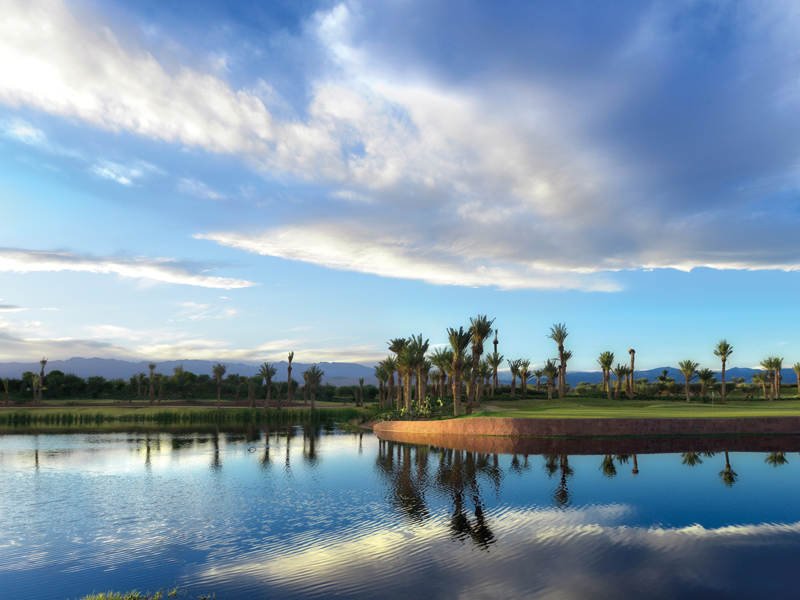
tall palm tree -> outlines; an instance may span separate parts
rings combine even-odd
[[[392,356],[387,356],[380,364],[384,371],[388,374],[387,395],[389,409],[394,407],[394,389],[395,379],[394,374],[397,370],[396,358]],[[397,404],[397,411],[401,407]]]
[[[414,344],[411,343],[404,346],[397,355],[397,361],[396,361],[398,373],[403,377],[405,410],[410,411],[411,407],[412,378],[418,364],[419,358]]]
[[[511,391],[511,395],[512,399],[515,395],[516,387],[516,380],[519,373],[521,359],[512,360],[508,359],[507,362],[512,376]]]
[[[461,387],[462,383],[461,378],[466,350],[472,338],[471,332],[464,330],[463,326],[456,330],[452,328],[448,328],[448,340],[452,348],[453,358],[452,366],[453,372],[454,416],[460,416],[461,410]]]
[[[690,383],[696,374],[699,363],[689,360],[679,361],[679,370],[686,380],[685,391],[686,397],[686,401],[690,403]]]
[[[272,381],[273,377],[277,374],[277,369],[275,365],[264,361],[259,370],[259,375],[264,378],[266,389],[266,397],[264,407],[265,411],[268,407],[271,399]],[[278,409],[280,409],[280,402],[278,398]]]
[[[630,367],[626,365],[618,364],[617,363],[617,367],[613,369],[613,373],[617,378],[617,384],[614,396],[615,399],[620,399],[620,396],[624,381],[627,381],[627,376],[629,375]]]
[[[634,388],[634,380],[635,376],[634,372],[635,354],[635,349],[627,348],[631,358],[630,371],[627,380],[628,384],[627,385],[628,393],[629,397],[633,398]]]
[[[489,320],[486,315],[480,315],[470,319],[471,324],[469,330],[472,337],[471,341],[472,345],[472,364],[470,380],[470,394],[467,401],[466,414],[472,414],[473,404],[480,404],[480,400],[477,394],[478,390],[477,382],[479,367],[483,352],[485,340],[490,336],[493,331],[492,326],[495,319]]]
[[[522,394],[527,397],[527,380],[531,373],[529,369],[530,365],[530,359],[520,359],[518,373],[521,379],[521,384]]]
[[[704,368],[697,371],[697,377],[701,384],[701,397],[706,397],[708,384],[711,383],[715,376],[713,371],[708,368]]]
[[[494,397],[496,388],[498,387],[498,376],[497,374],[499,366],[503,364],[504,356],[499,354],[495,351],[487,357],[488,363],[492,370],[492,377],[491,396]]]
[[[558,346],[560,366],[559,367],[559,400],[563,399],[566,389],[565,385],[566,373],[566,360],[564,349],[564,343],[568,335],[568,334],[565,324],[560,323],[552,326],[548,337],[556,342]]]
[[[149,388],[150,404],[154,405],[155,398],[154,379],[154,372],[157,364],[152,362],[148,364],[150,374],[149,378],[150,382]]]
[[[38,384],[38,393],[36,402],[37,406],[42,404],[42,390],[44,379],[44,373],[45,367],[48,361],[46,357],[40,361],[41,369]]]
[[[615,356],[613,352],[607,351],[601,353],[597,361],[601,367],[603,375],[603,391],[607,392],[609,400],[611,397],[610,374],[612,369]]]
[[[384,398],[385,384],[388,379],[388,376],[385,370],[383,368],[381,363],[374,367],[374,375],[378,382],[378,386],[379,390],[378,392],[379,408],[384,409]]]
[[[8,406],[10,402],[9,383],[9,379],[5,377],[2,381],[4,389],[4,406]]]
[[[536,379],[536,391],[539,392],[540,390],[540,381],[541,379],[544,375],[544,371],[541,369],[536,369],[538,370],[533,370],[533,375]]]
[[[428,404],[428,382],[429,374],[433,366],[431,361],[423,356],[419,370],[418,383],[421,381],[421,385],[418,393],[420,405],[424,401],[427,407]]]
[[[315,398],[316,386],[321,384],[324,373],[317,365],[313,365],[305,371],[305,378],[310,387],[311,411],[315,410]]]
[[[547,384],[548,400],[552,400],[552,396],[555,382],[558,378],[559,368],[553,359],[548,359],[545,363],[542,372],[547,378]]]
[[[796,362],[792,367],[793,371],[796,373],[798,384],[798,395],[800,398],[800,362]]]
[[[427,386],[427,373],[430,368],[430,363],[426,361],[425,355],[429,348],[429,340],[425,339],[423,342],[422,333],[417,336],[412,336],[410,342],[415,354],[415,370],[417,381],[417,395],[418,405],[421,406],[424,400]]]
[[[404,338],[391,339],[388,345],[388,349],[396,355],[396,358],[404,347],[408,344],[408,340]],[[404,390],[404,386],[402,374],[398,369],[398,381],[397,396],[396,400],[397,410],[400,410],[402,405],[401,403]]]
[[[287,407],[291,404],[293,394],[291,373],[292,371],[292,363],[294,355],[294,351],[288,353],[287,379]],[[278,400],[280,404],[280,396]]]
[[[773,364],[775,376],[776,395],[777,399],[781,399],[782,373],[782,364],[784,359],[782,358],[775,357]]]
[[[220,363],[212,367],[212,372],[217,381],[217,389],[218,393],[217,406],[217,410],[221,409],[220,408],[221,394],[221,388],[222,380],[227,370],[227,366]]]
[[[722,367],[721,372],[722,383],[721,394],[722,398],[721,401],[724,405],[726,398],[727,391],[726,388],[726,363],[733,351],[733,346],[728,343],[725,339],[718,341],[715,347],[714,354],[720,358]]]
[[[479,366],[478,379],[479,382],[478,387],[478,397],[482,397],[485,393],[484,388],[484,383],[488,381],[492,374],[492,368],[487,358],[486,360],[482,360]]]

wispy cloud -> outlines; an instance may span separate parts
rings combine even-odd
[[[161,171],[154,166],[142,161],[136,163],[131,165],[125,165],[110,161],[102,160],[90,167],[91,172],[101,178],[113,180],[122,185],[129,186],[133,184],[135,180],[143,177],[148,173],[161,173]]]
[[[6,305],[0,304],[0,312],[18,312],[23,311],[28,309],[21,307],[13,305]]]
[[[214,200],[225,199],[224,195],[215,191],[202,181],[186,178],[182,178],[178,180],[177,189],[180,193],[205,199]]]
[[[147,280],[157,282],[223,289],[248,288],[259,284],[245,280],[210,276],[192,271],[185,263],[172,259],[162,258],[150,259],[146,258],[96,257],[63,252],[34,251],[17,249],[0,249],[0,270],[20,273],[70,271],[104,274],[115,274],[123,277]]]

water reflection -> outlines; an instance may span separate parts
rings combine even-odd
[[[629,441],[544,442],[497,452],[485,439],[473,444],[454,439],[423,443],[377,438],[370,433],[340,434],[322,426],[268,427],[249,427],[80,435],[20,435],[0,437],[0,580],[5,598],[33,600],[77,598],[95,589],[183,587],[191,598],[210,591],[228,598],[387,597],[655,597],[659,598],[756,597],[767,588],[772,598],[793,597],[793,566],[800,557],[800,468],[789,454],[800,450],[794,439]]]

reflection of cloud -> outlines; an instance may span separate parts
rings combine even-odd
[[[32,251],[17,249],[0,249],[0,271],[8,271],[20,273],[31,272],[44,272],[73,271],[103,274],[115,274],[125,277],[141,279],[165,283],[180,284],[211,288],[228,289],[251,287],[258,284],[250,281],[201,275],[191,272],[185,264],[173,259],[120,258],[94,257],[63,252]]]

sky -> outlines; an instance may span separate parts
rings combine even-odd
[[[729,366],[752,367],[770,355],[800,362],[800,331],[795,300],[800,292],[800,8],[795,2],[589,2],[356,1],[0,0],[0,361],[101,357],[134,360],[201,359],[257,363],[283,359],[293,350],[297,362],[338,361],[370,365],[388,355],[387,340],[421,333],[434,346],[447,343],[446,328],[464,326],[480,314],[495,319],[501,354],[539,364],[557,353],[547,336],[553,323],[566,323],[572,370],[596,370],[599,352],[612,350],[623,363],[635,348],[637,369],[657,368],[690,359],[715,369],[714,345],[723,338],[734,346]]]

